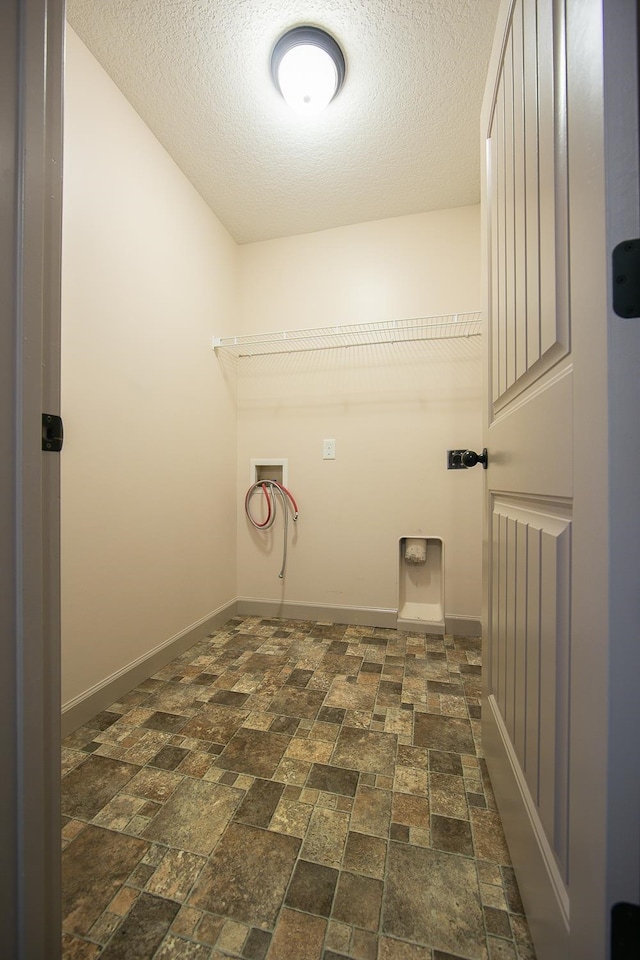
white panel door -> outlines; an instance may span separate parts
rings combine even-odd
[[[485,656],[486,692],[483,715],[485,748],[498,799],[513,805],[513,790],[522,798],[523,836],[516,821],[505,818],[515,862],[532,857],[526,828],[532,824],[537,861],[530,872],[533,897],[523,885],[534,935],[544,925],[544,937],[563,946],[569,926],[568,859],[568,780],[571,545],[573,520],[572,481],[572,366],[568,279],[565,26],[562,5],[548,0],[514,0],[503,25],[498,58],[489,81],[484,115],[487,300],[487,446],[490,454],[487,475],[487,570],[491,584]]]
[[[490,464],[486,473],[485,608],[483,743],[539,960],[598,960],[608,955],[608,918],[613,901],[639,899],[638,863],[625,850],[624,837],[638,850],[640,799],[640,754],[628,745],[630,722],[640,731],[640,713],[622,664],[640,674],[640,644],[613,630],[616,620],[638,636],[638,555],[627,532],[638,528],[638,426],[640,362],[640,320],[622,329],[610,309],[609,255],[616,230],[638,230],[637,154],[638,150],[636,11],[628,0],[503,0],[482,114],[486,376],[485,440]],[[628,467],[607,453],[626,432],[630,444]],[[615,351],[616,337],[627,345]]]

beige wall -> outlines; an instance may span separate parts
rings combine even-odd
[[[63,408],[66,436],[62,461],[62,506],[63,702],[69,703],[233,599],[236,591],[236,405],[233,373],[219,364],[209,346],[212,332],[232,333],[236,325],[237,246],[74,33],[69,28],[66,81],[63,302]]]
[[[481,447],[481,367],[479,338],[428,343],[355,348],[239,360],[238,390],[238,502],[249,484],[250,458],[285,457],[289,459],[289,485],[300,504],[300,519],[290,549],[288,571],[284,584],[277,577],[281,553],[281,525],[269,535],[252,530],[241,511],[238,520],[238,593],[240,597],[375,608],[397,608],[398,539],[405,535],[438,536],[444,538],[446,615],[479,618],[481,611],[482,469],[452,472],[445,469],[447,447]],[[480,307],[479,207],[467,207],[351,226],[309,235],[264,242],[240,248],[240,332],[247,333],[470,311]],[[336,438],[337,460],[322,460],[322,439]]]
[[[63,411],[66,435],[62,466],[63,703],[70,705],[239,596],[391,610],[397,606],[398,538],[422,534],[445,539],[446,614],[474,617],[480,614],[481,471],[449,473],[444,469],[446,447],[480,445],[480,361],[478,340],[373,347],[244,360],[238,366],[210,351],[210,337],[233,334],[475,310],[479,303],[479,213],[474,207],[381,221],[238,248],[71,29],[67,50],[63,294]],[[284,584],[278,580],[282,527],[271,537],[250,531],[240,506],[248,483],[250,457],[288,457],[290,484],[302,507]],[[337,460],[322,461],[322,438],[336,438]]]

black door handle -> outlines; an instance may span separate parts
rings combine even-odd
[[[463,465],[468,468],[472,467],[480,463],[482,464],[484,469],[487,469],[488,461],[487,449],[483,448],[482,454],[478,454],[471,450],[464,451],[462,458]]]
[[[486,470],[488,465],[488,457],[487,448],[484,448],[481,454],[477,454],[476,451],[460,449],[447,451],[447,469],[465,469],[470,468],[480,463]]]

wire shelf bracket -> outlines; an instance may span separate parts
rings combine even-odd
[[[480,311],[457,314],[326,327],[274,332],[255,335],[222,338],[212,337],[212,348],[218,353],[229,354],[239,358],[284,353],[291,353],[371,345],[480,336],[482,324]]]

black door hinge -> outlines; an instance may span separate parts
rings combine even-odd
[[[640,239],[630,239],[620,243],[613,249],[612,260],[613,308],[618,316],[627,319],[640,317]]]
[[[621,902],[613,905],[611,917],[611,960],[636,960],[640,955],[640,905]]]
[[[42,451],[49,452],[60,452],[63,445],[63,422],[60,416],[42,413]]]

